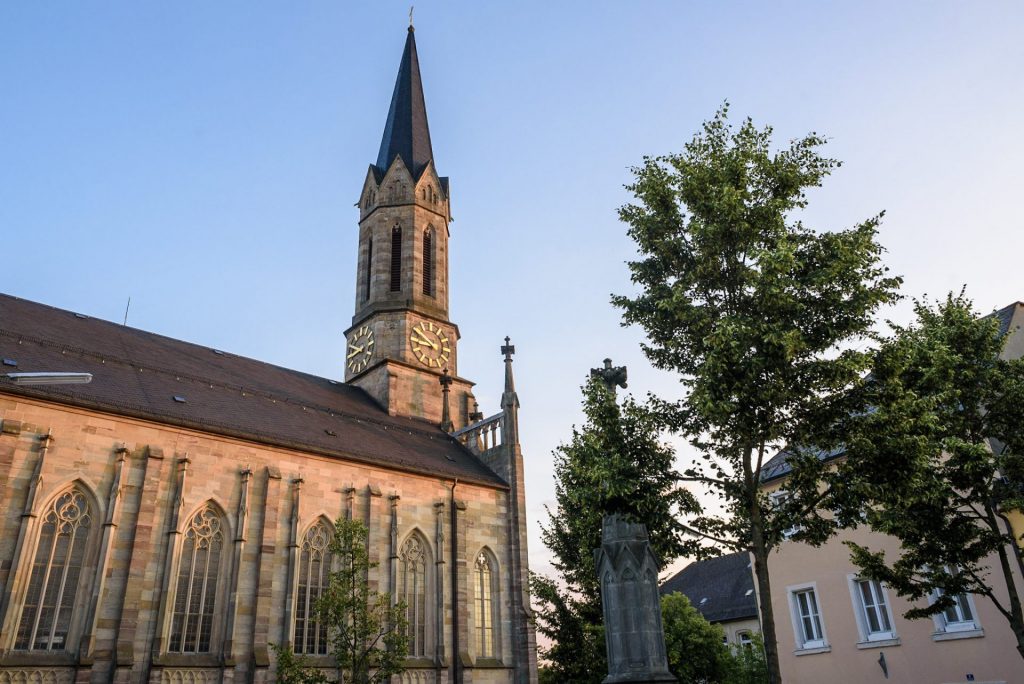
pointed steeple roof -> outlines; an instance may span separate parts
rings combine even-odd
[[[418,177],[432,157],[432,151],[414,34],[414,29],[410,25],[376,164],[380,175],[385,174],[396,156],[400,156],[414,177]]]

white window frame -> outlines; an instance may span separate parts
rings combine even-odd
[[[787,586],[786,592],[790,610],[796,648],[795,653],[799,655],[810,653],[826,652],[831,650],[827,635],[821,601],[817,589],[816,581],[797,585]],[[819,632],[814,639],[805,639],[803,620],[804,616],[800,606],[800,595],[807,593],[813,594],[814,607],[817,613],[812,613],[807,617],[816,618],[816,621],[812,619],[812,625],[816,623]]]
[[[736,633],[736,642],[739,647],[751,647],[753,642],[752,636],[752,632],[748,630],[741,630]]]
[[[791,494],[787,491],[783,490],[776,490],[769,495],[772,502],[773,508],[778,508],[791,498]],[[798,525],[795,525],[782,531],[783,538],[788,540],[798,532],[802,530],[802,526]]]
[[[888,642],[898,638],[891,603],[885,584],[854,575],[849,573],[848,578],[850,594],[859,633],[861,645],[876,642]],[[861,586],[862,582],[869,582],[872,595],[876,602],[873,608],[877,611],[880,626],[884,625],[882,617],[889,623],[889,630],[871,631],[868,613],[869,607],[865,604]]]
[[[968,592],[953,597],[954,607],[941,611],[933,616],[937,621],[938,631],[947,632],[960,632],[977,631],[980,627],[977,616],[977,611],[972,597]],[[954,621],[949,620],[946,614],[946,610],[953,610],[961,619]],[[941,590],[937,590],[933,596],[933,602],[943,596]],[[971,619],[964,619],[964,607],[971,615]]]

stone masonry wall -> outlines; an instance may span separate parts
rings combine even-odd
[[[447,682],[452,655],[451,516],[452,482],[181,429],[0,394],[0,583],[4,626],[17,626],[35,539],[20,532],[32,524],[22,513],[35,481],[33,512],[37,512],[70,483],[79,482],[92,494],[98,510],[90,538],[84,586],[76,597],[75,624],[68,653],[15,652],[12,629],[0,636],[0,678],[30,677],[31,681],[126,682],[273,682],[273,657],[268,645],[289,641],[292,586],[288,586],[293,539],[320,517],[332,520],[349,512],[369,524],[371,557],[380,564],[370,582],[382,590],[390,590],[394,575],[390,552],[416,530],[429,542],[434,568],[433,586],[442,589],[427,622],[431,643],[441,643],[440,656],[421,661],[401,681]],[[512,676],[513,632],[509,605],[514,584],[508,564],[508,492],[459,482],[454,493],[457,512],[458,638],[466,682],[511,682]],[[176,515],[180,525],[208,500],[223,510],[227,527],[214,644],[209,655],[166,654],[168,606],[164,605],[176,558],[170,524]],[[469,570],[484,546],[498,559],[499,659],[475,665]],[[93,585],[102,589],[95,601],[95,624],[85,624]],[[53,435],[38,473],[41,438],[48,430]],[[103,528],[109,527],[110,545],[100,549]],[[233,620],[227,603],[231,594],[236,597]],[[396,516],[397,539],[392,541],[392,515]],[[98,568],[102,568],[102,585],[93,584]],[[113,512],[108,526],[98,524]],[[111,487],[120,471],[119,487]]]

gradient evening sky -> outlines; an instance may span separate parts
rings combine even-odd
[[[631,393],[679,395],[677,378],[651,368],[639,351],[640,330],[623,328],[608,295],[632,291],[626,266],[633,249],[615,210],[628,199],[629,168],[645,156],[677,151],[726,99],[734,116],[772,124],[780,143],[813,130],[831,137],[827,152],[845,163],[812,197],[804,222],[817,229],[841,229],[885,209],[881,235],[890,269],[905,276],[905,295],[941,295],[964,284],[982,312],[1024,298],[1021,170],[1024,99],[1024,5],[1019,2],[421,2],[416,7],[417,39],[436,163],[452,186],[451,315],[462,331],[459,374],[476,381],[482,411],[496,412],[503,377],[499,347],[505,334],[513,338],[526,463],[533,565],[543,571],[548,555],[538,539],[544,504],[553,501],[552,450],[580,419],[580,383],[605,356],[629,367]],[[353,313],[357,232],[355,203],[369,162],[375,160],[405,36],[407,2],[125,2],[1,4],[0,14],[0,292],[120,322],[130,295],[132,326],[329,377],[343,376],[344,332]],[[906,301],[888,314],[906,321]]]

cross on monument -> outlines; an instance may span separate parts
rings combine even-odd
[[[515,346],[510,344],[510,337],[506,336],[505,339],[505,345],[501,346],[500,351],[505,356],[505,360],[510,362],[512,360],[511,356],[515,354]]]
[[[625,366],[613,367],[610,357],[603,360],[604,366],[600,368],[591,369],[590,373],[591,377],[595,377],[602,381],[613,395],[616,391],[616,386],[627,389],[627,369]]]

